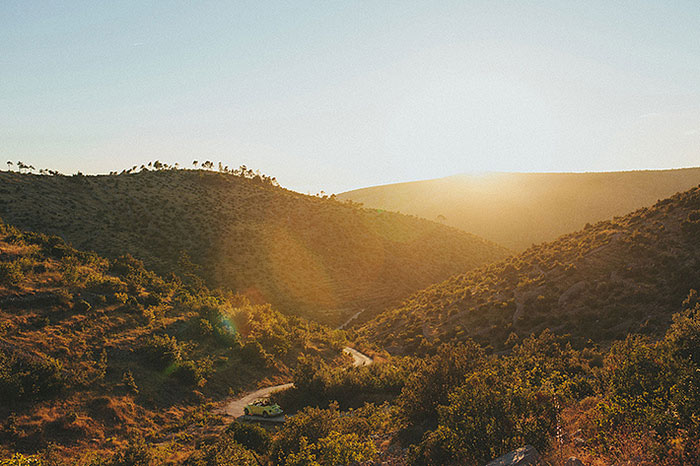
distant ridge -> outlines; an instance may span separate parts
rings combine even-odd
[[[682,169],[576,173],[495,173],[480,175],[457,175],[444,178],[379,186],[349,191],[338,195],[338,199],[350,199],[370,207],[379,208],[411,214],[438,221],[473,233],[515,250],[522,250],[534,244],[552,240],[561,235],[584,227],[586,223],[592,223],[629,212],[700,184],[700,167]]]

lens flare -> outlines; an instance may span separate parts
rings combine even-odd
[[[233,337],[237,336],[239,332],[235,323],[231,317],[221,314],[219,314],[220,325],[222,329],[224,329],[229,335]]]

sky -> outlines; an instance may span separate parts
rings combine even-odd
[[[337,192],[373,185],[487,171],[602,171],[700,166],[700,1],[687,1],[408,1],[156,1],[80,2],[4,0],[0,4],[0,155],[6,159],[69,173],[105,173],[156,160],[190,167],[193,160],[209,160],[233,167],[245,164],[277,178],[283,186],[302,192]]]

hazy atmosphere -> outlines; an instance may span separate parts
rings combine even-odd
[[[0,466],[700,466],[700,2],[694,1],[203,1],[0,1],[0,258]]]
[[[184,164],[207,159],[233,166],[244,164],[275,175],[282,185],[302,192],[337,192],[372,185],[483,171],[596,171],[693,166],[700,164],[700,4],[694,1],[660,2],[463,1],[431,2],[196,2],[109,2],[98,7],[91,2],[43,2],[5,1],[0,8],[0,152],[10,158],[69,173],[104,173],[151,160]]]

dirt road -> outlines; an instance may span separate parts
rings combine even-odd
[[[240,398],[229,400],[223,408],[222,413],[228,416],[237,418],[244,415],[244,409],[246,405],[258,398],[263,398],[268,396],[277,391],[284,390],[292,387],[294,383],[288,383],[279,385],[263,388],[250,393]]]
[[[227,401],[220,411],[223,414],[229,417],[237,418],[244,415],[244,409],[246,405],[258,398],[263,398],[267,397],[273,393],[278,391],[287,389],[292,387],[294,383],[287,383],[263,388],[247,394],[241,397]],[[358,367],[372,364],[373,360],[369,357],[350,347],[345,347],[342,351],[353,356],[353,366]]]
[[[373,359],[369,357],[353,348],[345,347],[342,351],[353,356],[353,365],[356,367],[369,365],[373,363]]]

